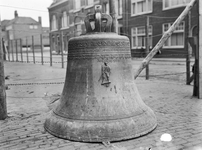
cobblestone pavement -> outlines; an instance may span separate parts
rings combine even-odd
[[[77,142],[61,139],[53,136],[44,130],[43,125],[48,112],[49,112],[48,97],[57,93],[61,93],[65,76],[66,69],[39,65],[5,62],[5,74],[10,76],[10,80],[6,80],[6,84],[10,84],[7,93],[7,101],[8,117],[6,120],[0,121],[0,150],[72,150],[145,150],[150,147],[153,150],[202,150],[202,101],[192,96],[193,86],[189,85],[185,85],[185,74],[179,74],[185,70],[185,65],[173,64],[155,64],[150,66],[151,70],[151,75],[159,75],[157,76],[151,76],[150,80],[144,80],[144,71],[136,81],[138,89],[143,100],[148,106],[154,110],[158,120],[158,125],[156,129],[147,135],[134,139],[117,142],[112,142],[109,146],[105,146],[101,143],[89,143]],[[164,142],[160,140],[161,135],[168,132],[172,137],[172,142]],[[172,76],[167,76],[165,75],[172,72]],[[140,62],[134,62],[135,66]],[[56,84],[49,84],[53,82]]]

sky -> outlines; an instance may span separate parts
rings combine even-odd
[[[18,14],[18,16],[25,17],[30,17],[37,21],[39,16],[42,18],[42,26],[45,27],[49,27],[49,19],[48,8],[51,4],[54,1],[52,0],[0,0],[0,13],[1,21],[5,20],[9,20],[14,19],[14,11],[17,10]]]

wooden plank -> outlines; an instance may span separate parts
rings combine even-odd
[[[53,49],[52,42],[52,37],[51,33],[49,33],[49,37],[50,49],[50,66],[52,66],[52,47]]]
[[[4,65],[3,50],[2,44],[1,31],[1,19],[0,22],[0,120],[3,120],[7,118],[7,110],[6,99],[5,82],[4,69]]]
[[[44,49],[43,51],[44,47],[43,42],[43,37],[41,33],[40,35],[40,39],[41,53],[41,62],[43,66],[44,62],[43,57],[43,53]]]
[[[191,11],[190,11],[187,17],[187,19],[185,27],[185,50],[187,51],[186,62],[186,84],[189,85],[190,85],[190,81],[191,77],[190,72],[191,68],[190,70],[191,55],[191,47],[188,41],[188,39],[191,35]]]
[[[146,53],[148,56],[149,52],[149,46],[150,48],[149,41],[149,16],[147,16],[145,29],[146,39],[145,41],[146,45]],[[149,63],[146,67],[146,80],[150,79],[149,78]]]
[[[200,0],[198,0],[199,6],[199,41],[198,39],[199,43],[199,50],[198,54],[199,52],[199,58],[198,56],[199,60],[199,65],[198,63],[199,67],[198,66],[199,71],[198,71],[199,73],[199,84],[198,82],[199,86],[198,85],[199,89],[198,91],[199,91],[198,99],[199,97],[201,100],[202,96],[202,41],[201,43],[202,37],[202,1]]]

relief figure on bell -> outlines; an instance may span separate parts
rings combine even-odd
[[[111,69],[108,65],[107,62],[103,62],[105,63],[101,66],[101,75],[99,81],[101,80],[101,82],[102,80],[101,85],[105,85],[107,88],[111,82],[110,83],[109,78],[111,73]]]

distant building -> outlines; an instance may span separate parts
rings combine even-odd
[[[103,0],[105,1],[97,0],[53,0],[53,2],[49,8],[50,28],[50,33],[51,45],[52,51],[57,51],[59,54],[61,51],[61,44],[63,48],[63,51],[68,51],[68,40],[72,37],[78,36],[85,33],[84,19],[88,13],[94,13],[94,6],[98,4],[102,5],[103,13],[105,13],[109,14],[109,0]],[[116,3],[116,10],[120,13],[118,13],[118,25],[117,32],[122,32],[122,27],[123,25],[119,23],[122,19],[122,2],[123,1],[119,0]],[[59,42],[64,41],[61,43]]]
[[[149,44],[151,49],[155,46],[160,39],[164,33],[172,24],[181,13],[185,7],[191,0],[115,0],[115,8],[117,20],[117,27],[116,31],[118,34],[125,35],[130,39],[131,43],[131,53],[133,57],[145,57],[145,49],[146,45],[145,41],[146,37],[145,28],[147,17],[149,17]],[[50,35],[51,43],[52,50],[60,52],[63,46],[63,50],[67,50],[67,46],[69,38],[80,35],[85,33],[84,20],[87,14],[94,13],[94,5],[102,5],[103,13],[109,14],[109,0],[54,0],[49,8],[50,26]],[[186,17],[182,23],[177,28],[172,35],[166,42],[162,48],[161,55],[157,55],[156,57],[186,57],[187,53],[184,45],[188,43],[187,38],[189,32],[191,36],[192,31],[197,23],[197,16],[196,7],[195,5],[191,12],[191,26],[189,31],[188,26],[188,18]]]
[[[50,31],[50,46],[52,51],[57,51],[59,54],[61,50],[61,43],[60,39],[63,39],[63,50],[67,50],[67,42],[71,36],[69,35],[71,34],[70,29],[70,24],[69,5],[69,1],[67,0],[54,0],[50,7],[47,9],[49,9]]]
[[[7,37],[6,30],[6,26],[9,22],[11,20],[3,20],[2,22],[1,20],[1,25],[2,29],[1,27],[2,31],[2,38],[5,39],[9,39]]]
[[[172,24],[177,18],[181,14],[185,7],[191,0],[130,0],[129,9],[128,7],[129,12],[128,29],[129,36],[131,40],[131,53],[133,57],[139,56],[140,58],[143,53],[144,58],[145,56],[145,28],[147,17],[149,17],[149,40],[150,48],[153,48],[161,38],[165,31],[167,31]],[[192,34],[192,30],[197,24],[197,19],[196,4],[191,12],[191,16],[190,20],[191,24],[190,30],[189,32],[188,25],[188,16],[183,21],[177,28],[171,36],[166,42],[163,47],[160,55],[156,55],[156,57],[183,57],[185,58],[187,54],[187,50],[185,50],[185,44],[188,44],[187,37],[189,33]]]
[[[42,34],[43,42],[44,46],[49,47],[50,45],[50,41],[49,43],[50,37],[49,36],[50,32],[50,28],[48,27],[42,27]]]
[[[49,29],[45,28],[46,32],[44,32],[44,28],[42,26],[41,21],[41,17],[38,18],[38,21],[35,20],[30,17],[22,17],[18,16],[18,14],[16,10],[14,14],[14,19],[10,20],[3,20],[2,23],[2,30],[4,34],[3,35],[4,40],[8,43],[9,41],[13,41],[13,43],[15,43],[16,39],[19,44],[19,39],[22,39],[22,45],[25,46],[26,44],[26,38],[27,40],[27,44],[30,45],[32,44],[32,35],[34,38],[34,44],[35,46],[40,45],[40,34],[43,34],[43,36],[49,37]],[[47,38],[43,40],[43,44],[45,45],[49,45],[49,38]]]

